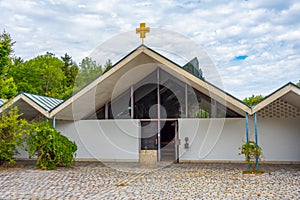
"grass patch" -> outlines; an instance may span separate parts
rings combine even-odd
[[[262,174],[266,173],[262,170],[246,170],[241,173],[243,174]]]

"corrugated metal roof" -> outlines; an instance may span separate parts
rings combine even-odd
[[[63,102],[63,100],[43,96],[37,95],[26,93],[21,93],[23,94],[44,109],[49,112],[50,111],[57,106]]]
[[[0,107],[4,104],[5,100],[4,100],[0,98]]]

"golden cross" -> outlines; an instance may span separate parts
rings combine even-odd
[[[150,32],[150,28],[148,27],[146,27],[146,23],[140,23],[140,27],[138,28],[136,28],[136,34],[140,34],[140,38],[142,39],[142,44],[144,44],[144,38],[146,37],[146,33],[149,33]]]

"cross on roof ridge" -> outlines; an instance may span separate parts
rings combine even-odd
[[[149,33],[150,32],[150,28],[148,27],[146,27],[146,23],[140,23],[140,27],[138,28],[136,28],[136,34],[140,34],[140,38],[142,39],[142,44],[144,44],[144,38],[146,37],[146,33]]]

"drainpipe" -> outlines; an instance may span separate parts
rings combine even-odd
[[[248,144],[249,140],[249,121],[248,114],[247,112],[245,117],[246,123],[246,141]],[[250,165],[249,163],[247,168],[248,168],[249,171],[250,169]]]
[[[247,112],[245,117],[246,123],[246,142],[250,141],[249,140],[249,132],[248,129],[249,131],[248,125],[249,123],[248,114]]]
[[[255,141],[257,147],[258,145],[258,136],[257,121],[257,116],[255,112],[254,114],[254,123],[255,137]],[[258,154],[256,157],[256,170],[258,170]]]
[[[56,128],[56,116],[54,116],[53,119],[53,128]]]

